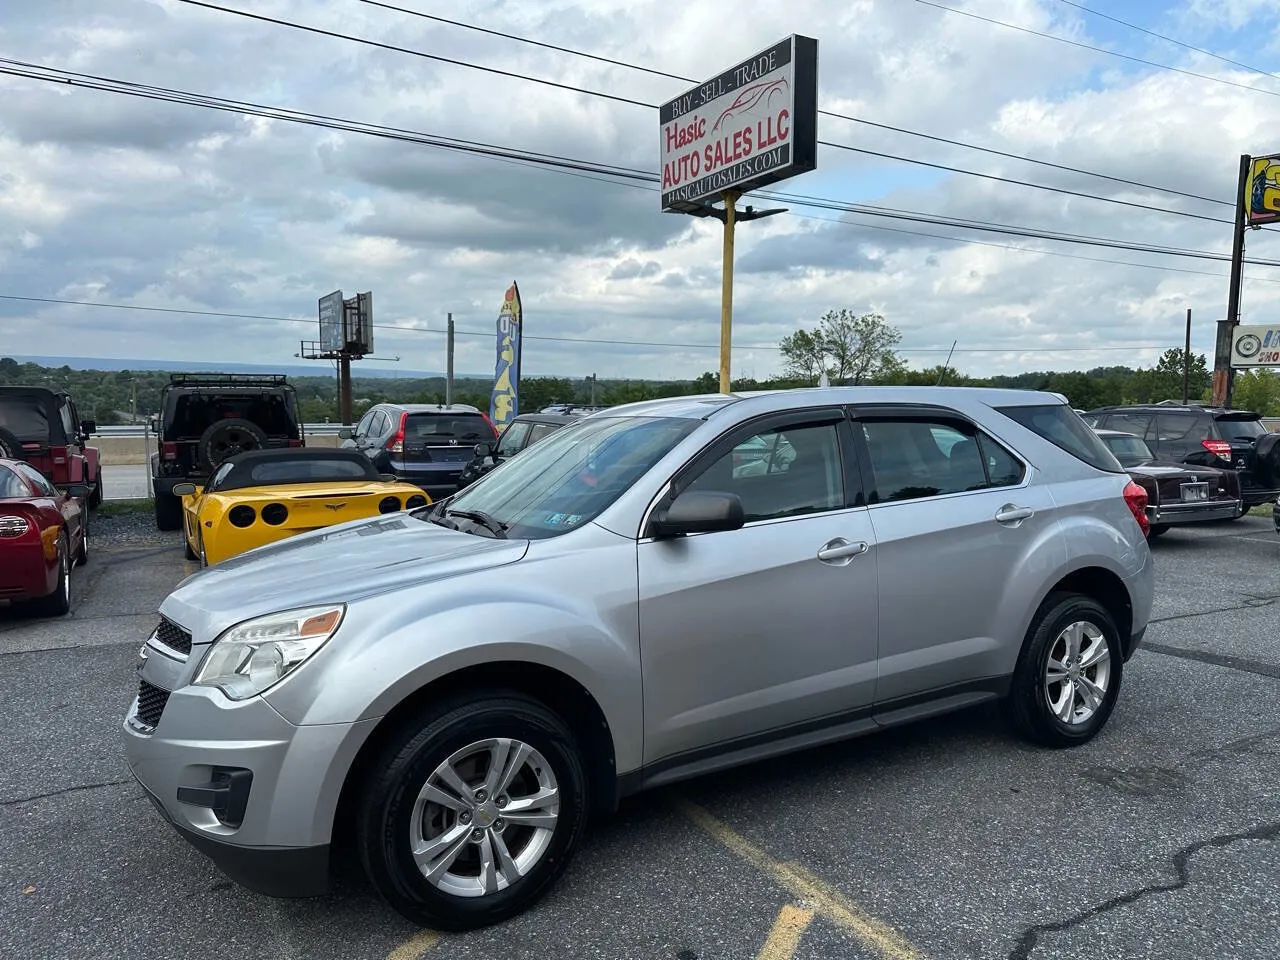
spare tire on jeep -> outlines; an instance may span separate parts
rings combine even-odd
[[[1262,487],[1272,489],[1280,487],[1280,434],[1270,433],[1258,438],[1254,451],[1254,464],[1252,472],[1255,480]]]
[[[215,422],[205,430],[198,441],[197,452],[198,462],[203,470],[212,472],[228,458],[242,452],[264,448],[268,441],[267,433],[254,423],[243,419],[227,418]]]
[[[22,459],[22,447],[20,442],[14,434],[6,429],[0,427],[0,458],[16,460]]]

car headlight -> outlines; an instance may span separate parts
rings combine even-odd
[[[244,700],[261,693],[276,683],[314,654],[337,631],[345,613],[345,604],[291,610],[251,619],[228,629],[215,641],[192,682],[196,685],[215,686],[232,700]]]

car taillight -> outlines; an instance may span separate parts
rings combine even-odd
[[[403,411],[401,417],[397,432],[391,437],[386,446],[387,452],[399,454],[403,452],[403,448],[405,436],[405,431],[408,413]]]
[[[1201,445],[1211,453],[1224,460],[1230,462],[1232,459],[1232,450],[1230,445],[1227,441],[1219,440],[1204,440]]]
[[[288,442],[288,447],[293,448],[301,448],[303,445],[303,441],[295,439],[290,439]]]
[[[17,516],[0,516],[0,538],[11,539],[23,536],[30,530],[30,524],[26,518]]]
[[[482,413],[481,415],[486,423],[493,432],[495,439],[499,437],[499,432],[488,415]]]
[[[178,455],[178,444],[173,442],[163,442],[161,445],[161,453],[164,460],[176,460]]]
[[[1125,502],[1136,519],[1144,537],[1148,536],[1150,531],[1150,523],[1146,513],[1148,505],[1148,496],[1144,488],[1131,480],[1124,489],[1123,494]]]

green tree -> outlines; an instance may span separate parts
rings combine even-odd
[[[891,380],[905,369],[905,363],[895,350],[902,335],[879,314],[857,314],[846,308],[828,311],[813,330],[799,330],[783,339],[779,346],[787,376],[808,383],[816,383],[825,371],[833,385],[857,385]]]
[[[1271,417],[1280,416],[1280,376],[1269,370],[1258,369],[1247,372],[1241,371],[1235,377],[1232,393],[1232,405],[1236,408],[1254,411],[1264,416]]]
[[[782,339],[779,347],[785,371],[791,376],[811,384],[816,384],[827,367],[826,345],[821,329],[808,331],[802,329]]]

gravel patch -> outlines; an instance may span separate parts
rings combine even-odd
[[[94,516],[91,521],[90,533],[94,547],[122,547],[145,546],[180,545],[183,541],[182,531],[161,531],[156,528],[153,513],[148,512],[126,513],[108,516]]]

